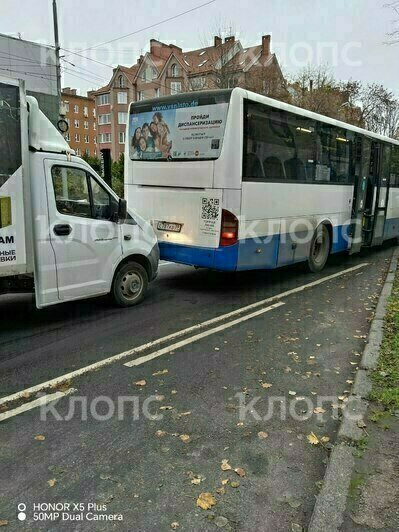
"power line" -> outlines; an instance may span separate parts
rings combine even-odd
[[[173,16],[163,20],[140,29],[116,38],[103,42],[97,44],[90,47],[78,50],[78,52],[84,52],[108,44],[112,43],[130,36],[134,35],[152,28],[162,24],[176,19],[180,17],[193,12],[208,5],[213,4],[217,0],[210,0],[207,2]]]

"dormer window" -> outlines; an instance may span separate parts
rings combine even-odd
[[[121,88],[125,88],[125,80],[124,76],[120,75],[118,78],[118,87]]]
[[[176,64],[172,64],[171,69],[171,77],[177,77],[178,75],[177,66]]]

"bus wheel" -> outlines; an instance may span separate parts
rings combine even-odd
[[[147,290],[148,286],[148,276],[146,271],[143,266],[135,262],[128,262],[121,267],[116,273],[114,279],[111,293],[114,301],[118,306],[127,307],[135,305],[142,301]]]
[[[316,230],[313,236],[310,248],[310,251],[307,263],[307,267],[309,271],[313,272],[317,272],[321,271],[324,267],[327,261],[329,255],[330,249],[330,235],[326,225],[322,224]]]

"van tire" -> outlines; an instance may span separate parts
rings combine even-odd
[[[118,269],[114,277],[111,293],[111,295],[115,304],[121,307],[128,307],[136,305],[142,301],[148,289],[148,275],[144,267],[136,262],[132,261],[127,263],[126,263]]]
[[[312,239],[309,252],[309,256],[306,264],[308,271],[315,273],[320,272],[324,267],[329,257],[331,241],[330,236],[330,232],[325,224],[321,224],[316,229]]]

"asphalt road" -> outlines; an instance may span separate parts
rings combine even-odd
[[[124,366],[138,357],[132,356],[65,383],[63,390],[72,387],[77,391],[55,405],[60,417],[69,416],[72,397],[83,397],[89,406],[100,396],[107,398],[105,411],[123,397],[135,398],[135,416],[127,406],[124,412],[99,421],[90,411],[85,421],[78,407],[71,420],[41,419],[37,408],[0,423],[0,478],[0,516],[12,530],[169,530],[175,521],[181,530],[213,530],[217,529],[283,531],[307,526],[324,471],[329,446],[334,440],[339,421],[330,414],[348,393],[359,356],[366,340],[370,319],[394,248],[387,246],[352,257],[333,257],[321,275],[309,275],[300,268],[226,275],[166,263],[142,306],[122,311],[111,306],[106,298],[58,306],[44,311],[35,310],[29,296],[7,297],[0,302],[0,399],[16,392],[218,316],[335,274],[334,278],[282,298],[274,309],[267,303],[216,323],[219,328],[192,340],[199,331],[184,336],[185,345],[170,347],[176,340],[143,353],[147,357],[139,366]],[[124,521],[33,521],[33,504],[63,501],[105,504],[107,513],[122,513]],[[217,503],[207,511],[195,505],[201,492],[211,492]],[[27,504],[26,521],[17,521],[17,503]],[[148,418],[144,401],[154,396],[147,409],[162,419]],[[307,437],[313,432],[322,442],[312,446]],[[223,459],[234,469],[224,471],[221,466]],[[366,264],[341,276],[339,272]],[[251,408],[239,408],[253,401]]]

